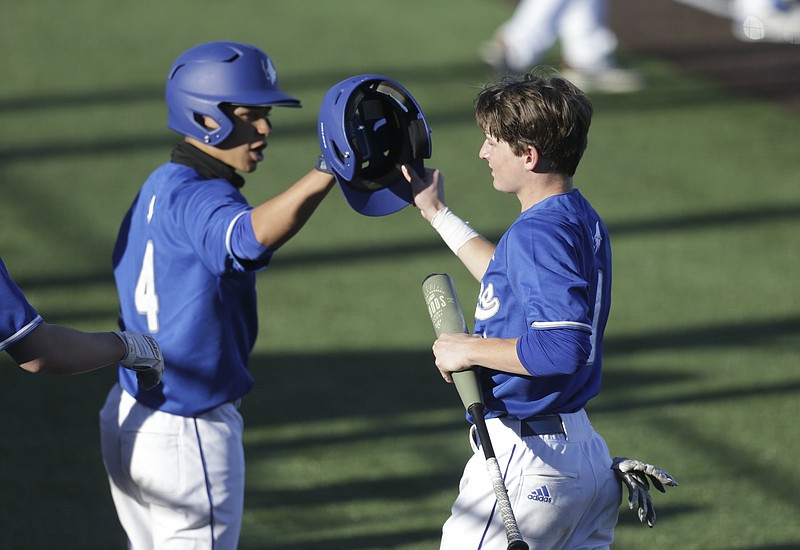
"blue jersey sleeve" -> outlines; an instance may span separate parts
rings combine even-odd
[[[4,350],[19,341],[42,323],[42,318],[28,302],[19,288],[10,277],[0,257],[0,351]]]
[[[522,213],[500,240],[482,281],[475,316],[475,332],[485,337],[515,339],[517,356],[530,376],[521,376],[483,369],[480,377],[489,416],[508,415],[523,419],[534,415],[577,410],[599,392],[603,332],[610,302],[610,251],[604,225],[590,206],[575,189],[572,193],[551,197]]]
[[[528,330],[517,340],[517,354],[524,367],[534,376],[551,376],[561,374],[572,374],[586,364],[590,351],[591,325],[588,318],[588,283],[581,274],[575,252],[579,246],[570,227],[545,217],[525,220],[509,232],[509,248],[520,253],[509,255],[509,281],[516,295],[523,299]]]
[[[521,302],[528,326],[537,329],[570,328],[581,330],[591,330],[589,315],[589,285],[579,261],[581,244],[569,225],[543,216],[521,220],[508,231],[507,240],[508,281],[514,294]]]
[[[518,357],[528,372],[537,377],[545,377],[565,374],[570,375],[586,365],[591,351],[590,332],[585,330],[563,329],[548,330],[534,329],[529,330],[517,340],[516,348]]]
[[[237,259],[245,267],[249,266],[260,269],[267,266],[274,252],[272,248],[262,245],[256,238],[251,219],[250,210],[239,213],[231,224],[227,240],[227,246],[230,254]]]
[[[253,271],[263,268],[269,263],[271,251],[257,242],[251,224],[248,228],[251,208],[237,190],[223,181],[210,180],[195,187],[188,193],[183,193],[183,224],[199,256],[211,272],[219,274],[230,271]]]

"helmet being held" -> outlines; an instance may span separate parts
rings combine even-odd
[[[401,164],[409,164],[421,177],[424,171],[423,159],[431,157],[430,130],[422,110],[408,91],[396,81],[382,75],[366,74],[346,79],[333,86],[323,98],[318,121],[318,133],[322,154],[333,173],[349,205],[362,215],[379,216],[391,214],[409,205],[413,200],[410,184],[405,179],[400,169]]]
[[[166,101],[168,108],[168,127],[177,132],[216,147],[226,139],[233,129],[233,121],[219,108],[222,103],[249,106],[277,106],[300,107],[300,101],[286,94],[279,88],[276,70],[269,56],[259,49],[248,44],[233,42],[210,42],[190,49],[177,58],[169,72],[166,87]],[[203,123],[203,115],[211,118],[219,125],[217,129],[207,128]]]

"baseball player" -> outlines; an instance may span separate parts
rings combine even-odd
[[[64,326],[45,323],[42,317],[29,303],[20,289],[10,277],[4,263],[0,257],[0,351],[6,351],[22,369],[35,373],[68,374],[79,374],[116,363],[134,372],[142,389],[146,391],[157,385],[164,370],[164,365],[159,346],[150,336],[123,332],[84,332]]]
[[[558,41],[564,66],[562,72],[571,81],[586,92],[625,93],[638,91],[644,87],[644,79],[640,73],[632,69],[620,67],[616,59],[617,38],[606,21],[607,0],[519,0],[511,17],[498,28],[492,40],[483,46],[482,58],[495,71],[501,74],[518,71],[523,72],[536,65]]]
[[[156,169],[144,183],[123,221],[113,255],[114,269],[121,309],[121,324],[127,329],[151,333],[160,344],[169,367],[159,388],[149,393],[140,392],[125,369],[119,371],[119,383],[112,388],[101,412],[101,447],[117,512],[131,547],[139,550],[212,548],[221,550],[237,548],[243,509],[244,483],[243,422],[237,406],[254,384],[247,364],[257,333],[255,273],[267,267],[274,252],[301,229],[333,186],[333,175],[315,168],[275,197],[253,208],[241,193],[244,177],[257,169],[272,132],[271,111],[274,106],[300,107],[300,101],[281,91],[273,62],[267,54],[252,45],[233,42],[213,42],[194,46],[176,59],[167,76],[168,127],[185,137],[173,150],[171,160]]]
[[[486,406],[488,428],[523,538],[534,549],[608,548],[613,539],[622,494],[606,444],[590,423],[583,406],[600,391],[603,335],[610,308],[612,267],[609,235],[600,216],[573,184],[573,176],[585,149],[593,108],[585,94],[565,79],[528,74],[488,84],[478,95],[475,106],[477,123],[486,136],[478,154],[491,169],[493,188],[517,197],[522,211],[495,247],[445,206],[442,176],[438,170],[427,169],[424,179],[406,169],[405,174],[415,193],[415,205],[480,284],[473,335],[442,334],[433,345],[436,364],[444,380],[452,381],[451,373],[481,365],[479,379]],[[442,550],[498,549],[507,547],[503,525],[495,509],[495,496],[475,437],[470,438],[475,454],[466,465],[452,512],[442,529]]]

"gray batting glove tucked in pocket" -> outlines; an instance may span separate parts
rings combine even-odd
[[[653,465],[634,459],[623,457],[615,457],[612,462],[612,469],[620,480],[628,488],[628,505],[631,510],[638,508],[637,512],[640,522],[646,522],[652,529],[656,520],[656,516],[649,490],[650,481],[656,489],[663,493],[665,492],[665,486],[678,486],[677,481],[667,473]]]

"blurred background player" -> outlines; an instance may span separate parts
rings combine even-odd
[[[152,338],[146,335],[121,332],[85,332],[60,325],[46,323],[38,312],[29,303],[21,290],[11,278],[0,257],[0,351],[6,351],[21,368],[33,373],[68,374],[79,374],[114,364],[118,364],[135,372],[142,389],[147,390],[158,384],[164,367],[159,346]]]
[[[300,107],[300,101],[281,91],[273,62],[267,54],[252,45],[232,42],[212,42],[193,47],[178,57],[167,75],[168,126],[185,137],[173,150],[171,161],[156,169],[143,185],[123,221],[113,256],[123,327],[151,333],[159,342],[170,368],[156,392],[140,393],[125,370],[119,372],[119,383],[111,389],[101,415],[102,448],[114,503],[132,549],[197,548],[233,549],[237,547],[243,510],[245,464],[242,440],[243,421],[237,406],[254,384],[247,364],[257,333],[255,272],[267,267],[274,252],[300,230],[333,186],[333,176],[316,168],[265,203],[252,208],[241,193],[243,175],[257,170],[272,131],[270,119],[272,106]]]
[[[800,44],[800,1],[796,0],[732,0],[731,14],[733,21],[733,28],[734,36],[743,41],[759,41]]]
[[[559,44],[563,66],[561,70],[562,74],[585,92],[626,93],[641,90],[645,83],[641,74],[635,70],[621,67],[616,58],[617,38],[608,25],[606,16],[607,0],[519,0],[511,17],[497,29],[492,40],[483,46],[481,57],[499,76],[511,72],[526,72],[540,62],[542,58],[555,44]]]

